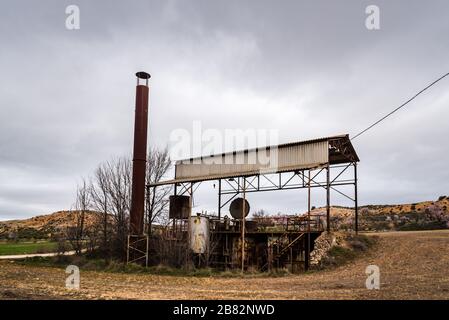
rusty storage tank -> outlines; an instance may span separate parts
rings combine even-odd
[[[187,219],[190,217],[191,213],[191,203],[190,196],[176,195],[171,195],[169,198],[169,219]]]
[[[190,246],[192,251],[197,254],[204,254],[208,253],[210,237],[209,220],[207,217],[200,216],[190,217]]]

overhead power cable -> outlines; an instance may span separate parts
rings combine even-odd
[[[413,100],[428,89],[449,75],[449,73],[447,73],[442,76],[428,85],[417,93],[412,97],[395,109],[381,118],[351,138],[351,140],[353,140],[361,135],[367,131],[381,122],[394,113],[402,108]]]

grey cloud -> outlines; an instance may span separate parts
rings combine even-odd
[[[280,143],[347,132],[353,135],[401,103],[429,82],[449,69],[447,57],[449,25],[446,15],[449,7],[446,1],[374,1],[381,9],[381,31],[369,31],[364,27],[365,9],[372,1],[232,1],[205,1],[76,1],[81,10],[81,30],[69,31],[64,28],[65,7],[74,1],[11,1],[2,5],[0,18],[0,219],[28,216],[71,207],[74,187],[81,176],[89,175],[98,163],[114,155],[129,154],[132,140],[135,71],[142,69],[151,72],[150,143],[163,146],[169,143],[170,132],[178,128],[191,129],[193,120],[201,120],[204,128],[266,128],[279,129]],[[354,141],[360,157],[360,203],[393,203],[424,200],[449,192],[447,138],[449,131],[447,124],[449,98],[446,80],[380,125]],[[304,200],[289,193],[254,196],[253,207],[296,212],[304,210]],[[198,198],[198,206],[211,209],[216,206],[216,194],[206,188]]]

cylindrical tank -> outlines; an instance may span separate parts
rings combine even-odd
[[[210,235],[209,226],[209,219],[206,217],[197,216],[190,218],[190,246],[192,251],[197,254],[204,254],[208,252],[209,248]]]

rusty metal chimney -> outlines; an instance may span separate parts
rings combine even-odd
[[[134,133],[133,161],[132,184],[131,206],[130,217],[130,235],[137,236],[143,235],[144,231],[144,213],[145,191],[146,162],[147,142],[148,112],[148,105],[149,89],[148,82],[151,75],[145,72],[137,72],[136,75],[137,79],[136,94],[135,120]],[[145,80],[145,85],[139,83],[140,79]]]

